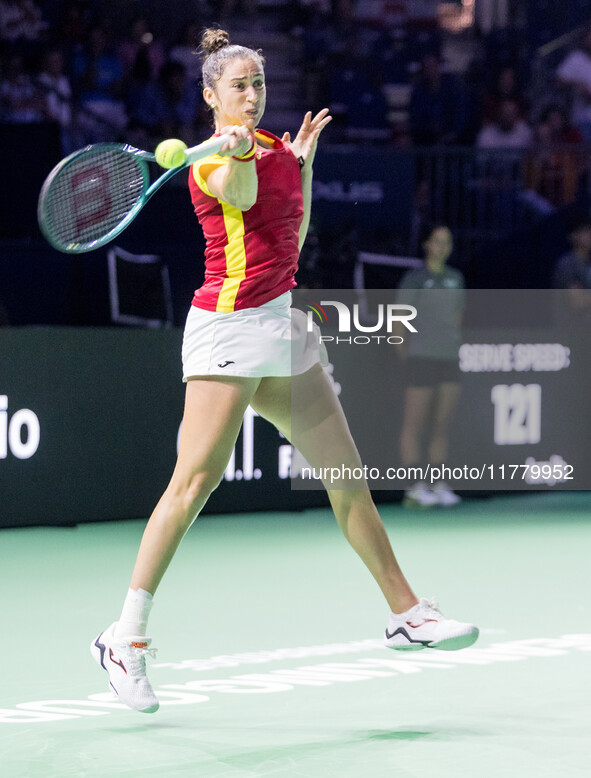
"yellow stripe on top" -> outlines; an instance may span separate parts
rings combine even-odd
[[[235,302],[240,286],[246,275],[246,252],[244,242],[244,219],[243,212],[230,204],[218,200],[222,208],[225,228],[228,239],[228,243],[225,248],[226,262],[226,277],[223,283],[216,305],[216,312],[230,312],[234,310]]]
[[[209,196],[214,197],[207,186],[205,178],[200,174],[203,169],[207,170],[207,175],[215,169],[222,166],[227,165],[229,161],[229,157],[221,157],[217,155],[211,155],[200,160],[192,165],[192,173],[195,182],[203,192]]]

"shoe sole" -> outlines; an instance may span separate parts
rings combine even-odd
[[[479,636],[479,630],[475,628],[471,632],[456,636],[452,636],[437,643],[430,643],[427,647],[439,650],[458,650],[469,647],[475,643]]]
[[[437,650],[460,650],[469,647],[475,643],[479,636],[479,629],[475,627],[470,632],[457,635],[453,635],[436,643],[410,643],[408,642],[397,645],[384,641],[384,646],[393,650],[411,652],[429,648]]]

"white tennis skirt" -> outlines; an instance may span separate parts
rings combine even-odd
[[[315,325],[308,333],[308,318],[301,310],[291,308],[291,292],[287,292],[257,308],[248,308],[233,312],[215,312],[191,306],[185,326],[182,350],[183,380],[204,375],[225,375],[249,377],[282,377],[302,374],[318,362],[325,363],[319,344],[319,328]]]

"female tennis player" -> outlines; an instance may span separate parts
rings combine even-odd
[[[147,624],[152,598],[181,540],[224,474],[248,404],[293,442],[313,468],[362,465],[332,384],[321,366],[317,341],[295,325],[293,338],[289,300],[300,251],[310,219],[312,168],[319,135],[331,119],[326,108],[314,116],[308,112],[293,142],[287,132],[281,139],[257,127],[265,109],[264,61],[257,51],[230,44],[227,32],[211,28],[203,33],[203,97],[213,113],[216,132],[231,136],[219,153],[195,163],[190,170],[189,183],[193,203],[206,239],[206,274],[203,286],[196,291],[186,324],[182,353],[186,398],[178,458],[170,483],[147,524],[120,619],[91,642],[92,657],[109,673],[110,685],[122,702],[135,710],[151,713],[160,706],[145,673],[145,656],[151,652]],[[391,609],[385,641],[390,648],[463,648],[478,639],[477,627],[445,619],[427,599],[418,600],[397,564],[386,533],[365,482],[352,489],[328,489],[331,505],[344,535],[375,577]],[[299,402],[292,412],[292,387]]]

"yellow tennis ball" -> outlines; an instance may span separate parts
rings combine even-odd
[[[155,151],[156,160],[159,165],[164,168],[170,169],[181,165],[185,162],[187,145],[181,139],[170,139],[160,142]]]

